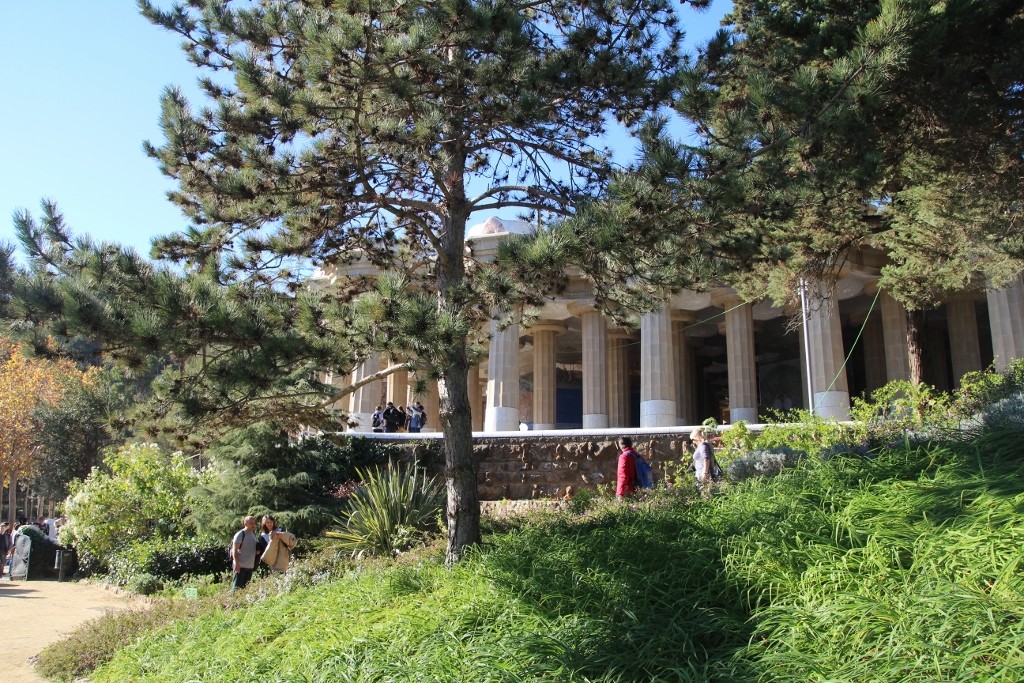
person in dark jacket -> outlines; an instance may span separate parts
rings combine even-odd
[[[384,425],[384,431],[387,433],[392,433],[397,432],[400,424],[403,420],[401,415],[395,406],[394,403],[389,401],[383,413]]]

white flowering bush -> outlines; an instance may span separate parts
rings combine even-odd
[[[75,546],[80,552],[89,555],[103,567],[115,552],[140,541],[159,540],[191,535],[192,529],[184,522],[186,494],[199,482],[199,474],[188,463],[181,453],[165,454],[156,444],[133,444],[124,446],[108,454],[104,461],[105,468],[94,468],[85,480],[72,482],[71,492],[64,505],[64,513],[68,520],[61,530],[60,540],[63,544]]]

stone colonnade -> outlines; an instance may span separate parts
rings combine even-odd
[[[488,358],[468,373],[474,430],[488,433],[520,430],[521,337],[532,337],[533,412],[533,429],[556,429],[558,339],[571,327],[579,332],[582,428],[661,427],[698,424],[707,416],[698,414],[699,378],[691,346],[697,342],[686,330],[711,310],[725,341],[729,422],[759,420],[758,354],[766,350],[757,346],[759,324],[766,319],[763,303],[742,301],[733,291],[723,287],[708,294],[669,301],[661,309],[640,316],[639,329],[620,329],[595,309],[589,290],[575,281],[564,299],[543,310],[540,319],[529,327],[491,322]],[[855,312],[847,320],[863,327],[859,334],[863,372],[857,388],[873,389],[891,380],[909,378],[906,312],[898,301],[877,288],[877,268],[856,271],[845,293],[808,286],[809,304],[799,331],[799,360],[804,405],[820,416],[845,419],[849,416],[850,386],[838,300],[862,294],[875,299],[870,317]],[[985,293],[995,369],[1003,370],[1012,359],[1024,357],[1024,278],[1019,276],[1007,287]],[[943,344],[940,362],[951,366],[953,386],[965,372],[981,370],[984,362],[974,299],[961,295],[944,304],[949,357]],[[410,378],[401,371],[387,380],[386,396],[397,403],[421,400],[428,412],[427,432],[439,429],[437,385],[418,397],[410,394]],[[383,397],[380,383],[374,382],[354,392],[346,405],[361,431],[369,431],[370,416]],[[487,262],[507,234],[499,229],[470,236],[475,258]],[[639,346],[639,415],[631,401],[630,348]],[[383,368],[380,359],[372,357],[342,381],[357,382]]]

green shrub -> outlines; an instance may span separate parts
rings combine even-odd
[[[159,592],[163,589],[163,582],[157,577],[151,574],[145,573],[139,573],[134,575],[126,582],[126,587],[132,592],[139,595],[148,596],[153,595]]]
[[[191,520],[201,535],[213,538],[227,538],[238,529],[244,515],[273,515],[280,525],[299,536],[316,536],[333,521],[344,505],[345,485],[356,477],[357,468],[383,463],[404,453],[399,445],[349,435],[320,435],[293,442],[285,431],[272,423],[260,423],[234,432],[205,454],[213,463],[204,473],[201,482],[189,492]]]
[[[362,482],[350,498],[348,511],[339,521],[340,529],[329,532],[328,536],[340,540],[342,548],[353,554],[396,554],[423,540],[425,532],[435,528],[436,518],[444,503],[444,485],[439,478],[426,476],[421,469],[389,461],[386,467],[357,472]]]
[[[205,575],[218,576],[231,569],[226,549],[228,543],[191,538],[157,540],[133,544],[111,556],[108,562],[108,576],[111,582],[121,585],[129,585],[138,575],[150,575],[165,580],[174,580],[189,576],[200,576]]]
[[[600,498],[599,492],[588,489],[582,488],[575,492],[568,502],[567,509],[570,513],[579,515],[587,512],[597,503]]]
[[[192,532],[185,520],[185,501],[187,492],[198,482],[198,474],[181,454],[166,455],[155,444],[136,444],[123,447],[108,454],[105,459],[108,470],[94,469],[85,481],[71,483],[71,496],[65,501],[64,511],[68,521],[61,529],[61,541],[104,563],[117,551],[135,542],[178,537]]]
[[[777,446],[770,450],[766,449],[758,449],[749,451],[732,459],[728,467],[728,480],[738,483],[752,477],[768,477],[777,475],[785,468],[795,466],[806,453],[784,446]]]
[[[794,409],[789,411],[768,413],[770,420],[756,436],[753,448],[765,450],[774,450],[780,448],[790,448],[810,454],[816,454],[823,449],[830,449],[839,444],[858,442],[863,438],[855,425],[842,424],[834,419],[813,415],[805,410]]]

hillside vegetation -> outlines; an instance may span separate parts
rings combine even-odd
[[[1024,672],[1024,431],[991,427],[965,442],[915,444],[909,441],[862,456],[811,457],[771,479],[753,478],[706,498],[685,483],[627,503],[604,501],[508,524],[489,533],[485,546],[449,571],[438,552],[391,565],[355,565],[341,577],[309,586],[252,592],[248,607],[210,609],[147,634],[93,674],[93,681],[607,681],[1022,681]]]

